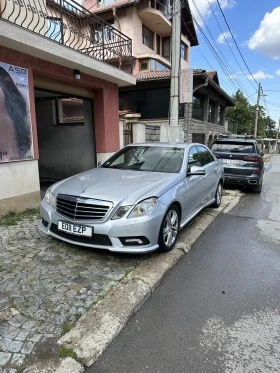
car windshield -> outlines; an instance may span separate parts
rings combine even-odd
[[[106,168],[123,169],[127,170],[144,171],[156,172],[179,173],[182,167],[184,155],[184,148],[172,147],[148,146],[127,146],[117,153],[104,163],[101,167]]]
[[[250,143],[230,142],[224,143],[226,142],[216,142],[212,145],[211,150],[214,152],[218,152],[245,153],[255,153],[254,143]]]

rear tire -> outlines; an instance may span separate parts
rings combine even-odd
[[[261,183],[258,185],[252,186],[250,190],[252,191],[250,192],[257,193],[261,193],[262,189],[262,180]]]
[[[180,214],[178,209],[175,205],[171,205],[168,209],[163,219],[160,230],[159,235],[158,243],[159,245],[159,251],[164,252],[168,252],[172,250],[177,240],[178,236],[180,221]]]
[[[218,184],[216,191],[215,198],[215,202],[210,206],[213,208],[218,208],[221,204],[222,199],[223,187],[221,180]]]

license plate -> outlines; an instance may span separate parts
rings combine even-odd
[[[61,221],[59,221],[58,224],[58,229],[65,232],[72,234],[83,236],[91,237],[92,235],[93,228],[91,227],[84,226]]]
[[[241,161],[240,160],[230,159],[222,159],[223,163],[228,164],[241,164]]]

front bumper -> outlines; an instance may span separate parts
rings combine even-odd
[[[40,210],[42,220],[39,227],[42,232],[69,243],[92,248],[105,249],[113,252],[128,253],[145,253],[153,251],[158,248],[158,236],[163,216],[167,207],[159,203],[153,214],[143,217],[130,219],[124,218],[117,220],[113,220],[109,219],[103,222],[92,223],[91,221],[73,221],[57,213],[54,208],[43,199]],[[92,227],[94,232],[92,237],[86,237],[64,232],[57,229],[58,221],[62,221],[75,224]],[[123,244],[123,238],[133,238],[138,239],[143,237],[144,244]]]

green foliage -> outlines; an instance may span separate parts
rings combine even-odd
[[[76,353],[72,348],[68,348],[64,346],[61,346],[58,351],[58,356],[62,358],[70,357],[76,360],[79,360],[77,359],[77,355]]]
[[[62,327],[62,333],[63,335],[67,333],[74,327],[75,327],[76,323],[64,322],[63,326]]]
[[[239,89],[233,96],[233,98],[236,103],[236,107],[227,108],[226,114],[226,118],[233,120],[237,125],[237,134],[248,135],[253,135],[254,133],[256,113],[256,105],[251,105],[247,99]],[[257,137],[275,137],[275,135],[273,136],[275,129],[275,122],[268,115],[267,117],[263,107],[259,105],[258,126]]]
[[[33,209],[32,210],[28,210],[22,213],[18,213],[12,212],[2,217],[0,217],[0,226],[8,226],[15,225],[19,222],[24,219],[32,219],[35,215],[35,217],[39,217],[39,210]]]

